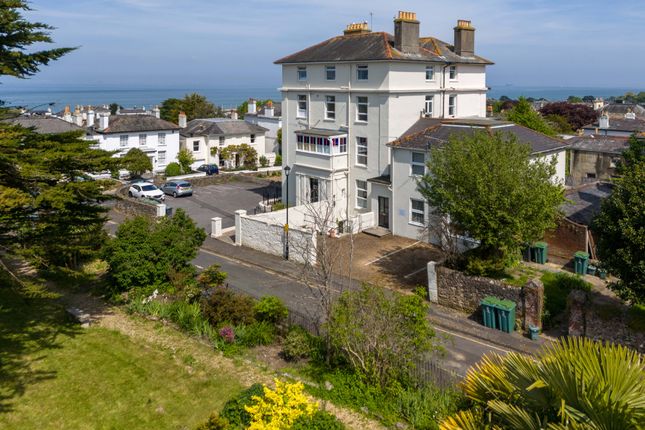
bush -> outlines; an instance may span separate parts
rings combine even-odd
[[[268,345],[272,344],[275,338],[275,327],[266,321],[261,321],[246,325],[239,325],[234,328],[236,340],[238,344],[248,347],[252,347],[260,345]]]
[[[641,304],[634,304],[629,308],[628,315],[628,326],[633,330],[640,332],[645,332],[645,305]]]
[[[230,425],[232,430],[242,430],[247,429],[251,422],[251,415],[245,410],[245,406],[248,406],[255,402],[251,399],[255,396],[264,397],[264,390],[262,384],[255,384],[243,391],[235,397],[226,402],[220,414],[221,417],[227,419]]]
[[[310,356],[312,347],[311,346],[310,335],[303,329],[299,327],[294,327],[287,335],[283,343],[282,349],[282,353],[285,359],[291,361],[296,361],[303,358],[307,358]]]
[[[171,162],[166,166],[165,171],[165,175],[166,177],[175,176],[181,175],[181,166],[176,162]]]
[[[230,425],[227,419],[220,417],[218,414],[214,413],[210,415],[207,421],[197,427],[196,430],[226,430],[230,428]]]
[[[580,290],[588,292],[591,290],[591,285],[585,281],[580,277],[566,274],[561,272],[555,273],[547,272],[541,278],[544,288],[544,312],[542,316],[543,325],[547,328],[551,327],[555,319],[565,311],[567,303],[567,297],[572,290]]]
[[[252,298],[248,296],[236,293],[225,287],[216,287],[205,292],[201,300],[201,307],[204,315],[212,325],[216,326],[224,322],[231,323],[235,325],[242,324],[250,324],[254,322],[254,302]]]
[[[267,167],[269,163],[267,157],[263,155],[259,157],[259,162],[262,168],[263,167]]]
[[[275,378],[275,390],[264,386],[264,396],[254,398],[254,403],[246,408],[251,416],[251,426],[248,428],[257,429],[290,429],[296,419],[302,415],[309,416],[313,415],[318,409],[318,404],[310,401],[303,393],[304,387],[303,383],[299,382],[291,383],[281,381]]]
[[[222,339],[227,343],[231,344],[235,342],[235,333],[232,327],[228,326],[225,326],[219,330],[219,334]]]
[[[279,298],[272,296],[266,296],[256,303],[254,309],[256,319],[260,321],[265,321],[275,325],[284,321],[288,316],[288,310]]]
[[[278,154],[279,155],[276,155],[274,163],[274,166],[282,166],[282,156]]]
[[[213,264],[201,272],[198,277],[197,280],[201,287],[206,288],[204,289],[223,286],[225,281],[227,277],[227,273],[220,270],[221,268],[218,264]]]
[[[344,430],[346,427],[334,416],[324,411],[318,411],[310,416],[302,415],[295,420],[289,430]]]
[[[272,211],[276,211],[280,210],[285,209],[286,206],[285,205],[283,202],[278,202],[272,205]]]

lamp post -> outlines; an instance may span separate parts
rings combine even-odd
[[[285,248],[284,257],[287,261],[289,258],[289,176],[291,169],[288,165],[284,167],[284,171],[286,178],[286,222],[284,227],[285,235]]]

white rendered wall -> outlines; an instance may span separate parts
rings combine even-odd
[[[107,134],[94,134],[93,139],[97,141],[99,148],[108,151],[118,151],[115,157],[120,157],[126,154],[130,149],[135,148],[141,149],[148,155],[152,157],[153,163],[153,171],[158,172],[163,171],[168,163],[177,162],[177,156],[180,146],[178,131],[154,131],[150,132],[139,132]],[[165,162],[158,162],[158,151],[166,151]],[[159,133],[165,133],[165,145],[159,145]],[[140,145],[139,143],[139,135],[146,135],[146,145]],[[121,146],[121,135],[128,136],[127,146]]]

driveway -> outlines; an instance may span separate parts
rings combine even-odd
[[[234,227],[235,222],[235,210],[245,209],[249,214],[253,214],[255,209],[263,197],[263,192],[267,190],[275,190],[276,184],[269,182],[265,185],[258,183],[236,181],[236,182],[195,187],[192,196],[174,198],[166,195],[165,203],[174,210],[180,208],[184,209],[197,224],[205,229],[209,234],[211,230],[211,217],[222,217],[222,228]]]

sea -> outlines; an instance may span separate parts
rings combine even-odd
[[[274,86],[241,88],[150,88],[146,89],[122,88],[113,88],[107,89],[98,87],[86,88],[49,88],[45,87],[12,89],[0,85],[0,99],[8,106],[19,106],[34,110],[45,110],[50,105],[53,111],[61,110],[67,105],[104,105],[115,103],[127,108],[136,107],[151,108],[169,98],[180,98],[189,93],[200,93],[216,105],[225,108],[232,108],[251,98],[262,100],[270,99],[281,100],[277,82]],[[631,91],[637,93],[645,90],[645,88],[568,87],[492,85],[487,97],[499,99],[502,95],[515,99],[521,96],[546,99],[552,101],[565,100],[570,96],[590,96],[607,98],[613,96],[619,96]]]

